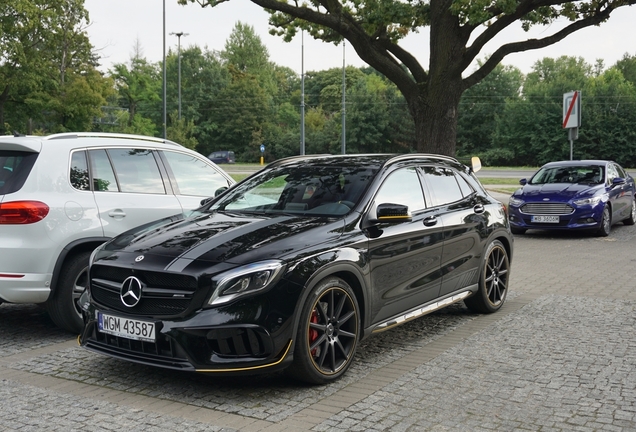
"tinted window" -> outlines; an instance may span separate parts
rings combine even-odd
[[[93,176],[93,191],[106,191],[117,192],[119,191],[116,179],[108,156],[105,150],[90,150],[89,152],[92,172]]]
[[[348,213],[361,198],[377,170],[372,168],[353,166],[310,166],[280,167],[266,171],[243,182],[231,189],[229,193],[213,205],[210,210],[228,210],[255,213],[289,213],[328,216],[339,216]]]
[[[602,181],[603,177],[603,167],[596,165],[572,165],[570,166],[561,166],[543,167],[530,179],[530,184],[563,183],[598,183]]]
[[[12,193],[18,191],[24,184],[38,156],[38,153],[23,152],[15,151],[4,151],[0,150],[0,195]]]
[[[464,177],[456,173],[455,172],[455,177],[457,181],[463,196],[463,197],[467,197],[468,196],[474,192],[470,185],[469,185]]]
[[[151,150],[141,149],[109,149],[108,152],[115,170],[121,192],[156,194],[165,194],[165,189],[161,175],[154,156]]]
[[[163,151],[176,182],[179,193],[183,195],[208,196],[214,196],[216,190],[220,188],[229,186],[227,180],[215,169],[200,159],[188,154],[176,152]]]
[[[454,172],[450,169],[439,167],[423,167],[424,174],[427,185],[431,194],[430,200],[433,206],[437,206],[446,204],[461,200],[464,196],[457,182]]]
[[[408,206],[410,211],[417,211],[425,208],[425,204],[421,186],[417,172],[415,168],[404,168],[391,173],[382,185],[376,196],[375,201],[376,205],[384,203],[400,204]]]
[[[90,183],[87,160],[85,151],[77,151],[72,154],[70,172],[70,181],[73,187],[79,190],[83,190],[90,191]]]

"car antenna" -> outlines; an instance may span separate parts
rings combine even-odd
[[[13,135],[14,133],[14,137],[24,137],[27,135],[21,134],[19,132],[14,130]]]

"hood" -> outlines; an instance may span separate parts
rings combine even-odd
[[[316,245],[316,239],[320,239],[324,242],[332,240],[340,236],[344,225],[343,221],[314,217],[302,217],[286,215],[267,216],[232,213],[195,213],[187,218],[177,216],[142,226],[122,234],[106,244],[97,258],[141,267],[146,264],[163,267],[167,271],[180,271],[194,262],[199,262],[203,267],[222,262],[234,265],[268,259],[280,259],[287,255]],[[137,258],[143,254],[143,263]]]
[[[542,201],[547,197],[550,201],[561,202],[567,202],[574,198],[593,196],[598,192],[604,189],[604,185],[595,185],[572,183],[550,183],[534,185],[527,184],[513,194],[516,198],[520,198],[526,201]]]

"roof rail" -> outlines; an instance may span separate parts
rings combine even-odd
[[[129,139],[143,141],[148,141],[158,143],[163,143],[183,147],[181,144],[172,141],[159,138],[141,135],[115,133],[93,132],[69,132],[67,133],[61,133],[49,135],[41,138],[45,140],[65,139],[78,138],[104,138],[125,139]]]

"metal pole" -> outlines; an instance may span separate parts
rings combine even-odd
[[[176,35],[178,38],[178,119],[181,120],[181,65],[180,44],[180,39],[183,35],[184,37],[188,35],[188,33],[181,32],[175,33],[174,32],[170,35]]]
[[[178,118],[180,121],[181,117],[181,66],[180,45],[180,38],[183,33],[181,32],[177,34],[178,36]]]
[[[165,0],[163,0],[163,97],[163,113],[162,117],[163,129],[163,138],[167,140],[166,123],[167,125],[166,102],[166,13]]]
[[[301,33],[301,136],[300,151],[300,155],[305,155],[305,120],[304,83],[304,29]]]
[[[345,104],[345,98],[346,84],[345,75],[346,77],[345,68],[345,42],[343,39],[343,57],[342,80],[342,137],[341,152],[343,155],[346,154],[346,129],[345,125],[346,121]]]

